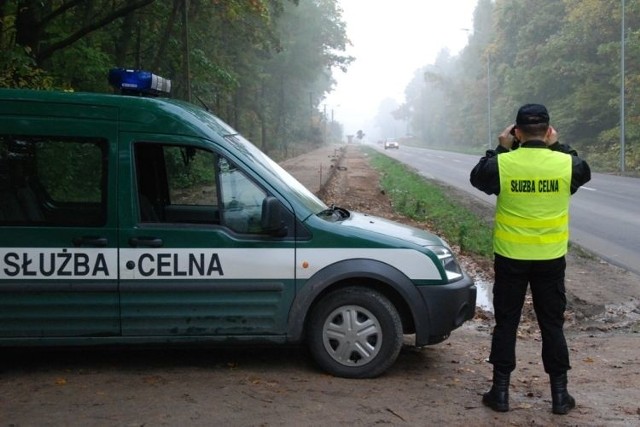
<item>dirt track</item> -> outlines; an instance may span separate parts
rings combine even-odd
[[[486,361],[490,342],[491,314],[478,309],[476,318],[456,331],[442,344],[421,349],[405,348],[390,372],[374,380],[348,380],[331,377],[317,370],[304,350],[281,348],[103,350],[5,351],[0,356],[0,426],[44,426],[48,425],[117,426],[168,425],[205,426],[216,425],[253,426],[430,425],[492,425],[629,426],[640,425],[640,348],[638,296],[640,279],[594,259],[570,255],[567,287],[571,303],[567,331],[573,368],[570,372],[570,389],[577,401],[577,408],[566,416],[551,415],[548,382],[540,363],[540,339],[530,308],[520,330],[518,345],[518,369],[514,372],[511,390],[511,412],[502,415],[481,406],[481,395],[490,385],[491,367]],[[406,221],[394,215],[388,201],[375,184],[378,178],[358,149],[348,149],[343,162],[321,196],[336,205]],[[462,256],[468,271],[479,278],[491,279],[487,264]]]

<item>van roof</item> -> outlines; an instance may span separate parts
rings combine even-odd
[[[211,129],[219,135],[235,134],[236,132],[214,115],[195,105],[183,101],[167,98],[159,98],[79,92],[47,91],[16,89],[0,89],[0,115],[20,115],[23,109],[26,115],[52,117],[117,121],[120,131],[144,131],[158,133],[167,133],[209,137]],[[39,103],[43,104],[42,110],[33,107]],[[52,108],[50,104],[57,104],[57,108]]]

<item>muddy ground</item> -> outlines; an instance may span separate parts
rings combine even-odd
[[[516,426],[640,426],[640,278],[574,249],[569,256],[567,287],[570,309],[567,315],[567,333],[573,368],[570,372],[570,390],[577,400],[577,408],[565,416],[551,415],[548,381],[540,362],[540,336],[529,304],[519,332],[517,368],[512,377],[510,413],[498,414],[482,406],[480,395],[490,387],[491,367],[487,362],[492,321],[491,312],[479,308],[475,318],[453,333],[445,343],[420,349],[406,347],[393,367],[382,377],[371,380],[350,380],[331,377],[318,370],[303,348],[172,349],[14,350],[0,353],[0,426],[200,426],[221,425],[244,426],[370,426],[374,425],[423,426],[431,425]],[[359,149],[350,147],[321,195],[327,202],[427,228],[429,224],[416,224],[394,214],[390,204],[377,185],[378,178]],[[468,272],[482,283],[492,282],[490,264],[459,254]],[[490,218],[491,210],[460,194],[467,203]]]

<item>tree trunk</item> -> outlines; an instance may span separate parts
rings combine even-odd
[[[42,30],[40,23],[36,14],[39,1],[35,0],[23,0],[18,2],[18,5],[16,13],[16,20],[15,24],[16,28],[16,44],[29,49],[33,52],[37,52],[38,51]]]
[[[158,70],[160,65],[162,61],[165,56],[168,44],[174,28],[178,13],[182,4],[183,0],[173,0],[173,4],[171,12],[167,21],[166,28],[161,37],[155,57],[151,65],[151,70]]]

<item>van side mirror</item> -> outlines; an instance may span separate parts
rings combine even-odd
[[[288,228],[285,224],[282,217],[282,206],[279,200],[272,196],[268,196],[263,199],[262,206],[262,230],[272,236],[277,237],[285,237],[288,233]]]

